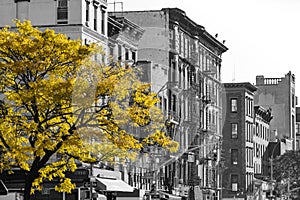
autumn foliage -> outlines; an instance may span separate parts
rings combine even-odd
[[[3,28],[0,32],[0,131],[0,143],[1,153],[0,172],[17,167],[27,171],[25,183],[25,199],[30,199],[30,193],[41,189],[45,180],[52,180],[57,177],[59,181],[55,189],[59,191],[71,192],[76,186],[64,175],[68,171],[74,172],[77,168],[76,162],[84,162],[89,163],[103,160],[112,161],[115,156],[126,157],[139,151],[144,145],[155,144],[171,151],[176,151],[178,144],[165,135],[164,130],[163,116],[155,105],[158,100],[155,94],[150,91],[150,84],[139,82],[137,70],[131,67],[120,66],[120,64],[104,65],[91,58],[97,56],[101,50],[96,44],[85,45],[79,40],[69,40],[64,34],[57,34],[52,30],[47,29],[42,31],[32,27],[29,21],[22,22],[16,21],[16,28]]]

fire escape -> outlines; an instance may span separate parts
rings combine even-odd
[[[204,86],[204,93],[202,96],[202,102],[201,111],[202,115],[201,120],[201,125],[198,130],[200,137],[200,143],[204,144],[203,152],[201,152],[202,157],[203,169],[203,176],[202,187],[204,195],[208,197],[209,196],[217,199],[217,194],[220,189],[219,174],[219,165],[221,140],[220,127],[217,125],[220,124],[220,119],[221,110],[219,105],[220,103],[219,99],[220,95],[220,85],[219,76],[217,72],[217,67],[216,63],[214,64],[210,64],[205,70],[201,71],[200,77],[206,80]]]

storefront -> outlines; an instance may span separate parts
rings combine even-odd
[[[134,188],[132,187],[122,180],[115,179],[111,178],[99,177],[100,178],[96,177],[97,185],[95,189],[98,190],[108,192],[133,192]]]
[[[100,193],[105,195],[107,198],[107,200],[117,200],[118,198],[118,192],[122,192],[131,193],[134,191],[134,188],[122,180],[120,178],[120,174],[114,171],[104,170],[101,169],[93,172],[95,176],[96,183],[95,190]]]

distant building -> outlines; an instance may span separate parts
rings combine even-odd
[[[219,198],[220,185],[217,167],[221,133],[221,71],[222,53],[228,50],[225,45],[207,32],[204,27],[196,23],[186,16],[185,12],[177,8],[164,8],[160,10],[112,12],[108,14],[120,17],[124,17],[143,28],[145,32],[140,40],[138,60],[143,60],[143,62],[139,62],[145,72],[143,78],[152,83],[152,90],[158,93],[160,100],[159,106],[165,114],[167,120],[172,124],[168,130],[168,134],[180,143],[180,148],[177,159],[172,162],[164,162],[166,158],[161,156],[155,160],[160,162],[158,168],[155,173],[159,173],[159,177],[157,181],[157,189],[161,189],[186,198],[191,188],[198,192],[200,187],[205,199]],[[194,195],[200,195],[196,191]]]
[[[296,107],[296,146],[295,150],[297,151],[300,150],[300,107]]]
[[[256,76],[256,83],[257,91],[254,100],[255,104],[267,108],[271,108],[273,117],[274,117],[270,124],[270,131],[279,134],[271,139],[275,140],[277,136],[279,138],[286,138],[291,141],[291,149],[296,149],[296,111],[295,80],[295,76],[290,72],[281,78],[266,78],[263,76]]]
[[[263,199],[267,196],[265,191],[268,189],[268,182],[266,181],[269,177],[269,159],[268,155],[266,151],[268,147],[270,139],[271,138],[269,125],[273,117],[270,109],[266,109],[260,106],[254,106],[254,114],[255,112],[253,127],[253,154],[254,176],[255,176],[253,184],[253,190],[255,199]]]
[[[222,134],[223,135],[222,150],[222,156],[224,160],[224,165],[222,169],[222,188],[223,186],[222,195],[222,199],[244,198],[244,199],[253,197],[253,189],[255,168],[253,167],[256,160],[256,167],[260,166],[261,159],[254,160],[254,153],[258,152],[260,157],[263,155],[258,151],[254,150],[255,146],[263,146],[265,142],[259,140],[261,132],[257,132],[258,136],[254,137],[254,118],[257,117],[256,119],[258,124],[262,124],[258,118],[260,113],[255,113],[254,106],[254,93],[257,88],[251,84],[246,82],[247,83],[224,83],[223,106],[223,118],[224,122]],[[255,170],[260,171],[260,168]]]
[[[269,125],[273,117],[271,113],[270,109],[267,110],[260,106],[255,106],[254,109],[255,113],[254,124],[253,124],[255,128],[254,131],[253,136],[254,154],[253,158],[254,162],[254,173],[260,175],[267,175],[267,170],[263,168],[267,166],[269,162],[268,159],[264,159],[265,153],[267,149],[270,139],[271,138]]]

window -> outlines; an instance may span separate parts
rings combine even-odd
[[[169,44],[170,42],[170,47],[171,49],[175,49],[175,43],[174,34],[174,30],[170,29],[169,32],[169,37],[170,41]]]
[[[165,97],[164,100],[163,106],[165,111],[167,110],[167,99]]]
[[[110,56],[114,56],[114,48],[113,47],[109,47],[110,55]]]
[[[136,61],[136,52],[134,50],[132,53],[132,59],[135,63]]]
[[[86,22],[90,21],[89,20],[89,10],[90,2],[86,1]]]
[[[129,60],[129,50],[127,49],[125,49],[125,60]]]
[[[237,112],[237,99],[231,99],[231,112]]]
[[[231,176],[231,186],[232,186],[231,190],[234,191],[238,191],[238,176],[239,175],[233,174]]]
[[[171,76],[172,80],[170,81],[175,82],[176,80],[176,73],[177,75],[176,66],[176,62],[174,61],[171,62],[172,70],[171,68],[172,72],[172,78]]]
[[[233,165],[237,165],[238,163],[238,150],[236,149],[231,149],[231,162]]]
[[[300,134],[300,123],[296,123],[296,134]]]
[[[161,110],[162,108],[163,105],[162,104],[162,98],[163,97],[159,96],[159,104],[158,105]]]
[[[68,0],[58,0],[57,13],[57,23],[60,24],[67,24],[68,20]]]
[[[175,113],[176,111],[176,95],[172,95],[172,109]]]
[[[260,124],[259,127],[259,137],[262,137],[262,130],[263,132],[262,128],[262,124]]]
[[[296,95],[292,94],[292,106],[294,109],[295,105],[295,96]]]
[[[98,7],[96,6],[94,6],[94,30],[97,31],[97,17]]]
[[[102,9],[101,12],[101,33],[104,34],[105,34],[105,10]]]
[[[119,61],[122,60],[122,46],[120,45],[118,45],[118,59]]]
[[[231,126],[231,138],[237,138],[238,137],[237,133],[238,133],[237,127],[237,123],[232,123]]]

